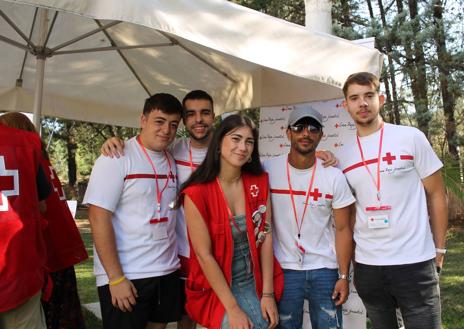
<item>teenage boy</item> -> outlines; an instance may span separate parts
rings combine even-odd
[[[169,150],[174,158],[177,171],[178,181],[179,187],[189,178],[191,174],[205,158],[209,143],[212,136],[214,117],[215,119],[213,100],[209,94],[201,90],[195,90],[188,93],[183,100],[183,113],[182,120],[189,137],[178,138],[170,145]],[[181,297],[181,304],[185,304],[185,280],[188,274],[188,261],[190,254],[190,250],[188,241],[186,223],[185,225],[183,206],[177,211],[177,223],[176,228],[178,252],[181,265],[180,291]],[[105,155],[118,157],[124,154],[124,141],[114,137],[105,142],[102,147],[102,153]],[[178,323],[178,329],[188,329],[195,328],[195,323],[191,320],[183,309],[182,319]]]
[[[94,166],[84,200],[89,206],[89,217],[96,250],[94,262],[94,267],[101,306],[104,328],[164,329],[168,322],[179,320],[181,308],[179,292],[179,260],[177,256],[176,233],[176,212],[174,208],[177,192],[177,178],[174,160],[167,150],[175,136],[182,112],[182,105],[173,95],[160,93],[152,96],[146,100],[140,122],[141,129],[139,135],[125,142],[125,156],[120,158],[99,157]]]
[[[347,142],[338,155],[342,169],[356,197],[356,219],[354,227],[355,253],[356,264],[354,278],[357,291],[367,309],[367,313],[375,329],[397,328],[396,307],[400,308],[406,329],[436,329],[440,328],[440,302],[438,282],[438,273],[443,264],[448,215],[444,186],[440,170],[442,165],[424,134],[415,128],[384,123],[379,113],[385,101],[384,95],[379,93],[379,79],[371,73],[361,72],[350,75],[343,86],[345,98],[343,104],[356,124],[357,135],[351,144]]]

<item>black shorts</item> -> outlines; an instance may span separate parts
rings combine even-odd
[[[107,329],[145,329],[148,322],[164,323],[173,322],[180,320],[183,303],[181,299],[179,285],[179,271],[163,276],[131,280],[137,290],[138,297],[134,306],[132,312],[123,312],[112,305],[111,296],[108,285],[98,287],[98,291],[102,313],[103,327]]]
[[[185,307],[186,298],[185,289],[185,284],[186,280],[181,278],[179,280],[180,299],[181,305],[181,309],[182,315],[187,315],[187,313]]]

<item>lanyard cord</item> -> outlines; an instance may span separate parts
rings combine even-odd
[[[286,165],[288,183],[290,195],[293,209],[295,221],[297,226],[298,234],[298,239],[300,239],[301,235],[301,231],[307,208],[308,204],[308,201],[314,180],[316,171],[317,159],[316,157],[313,166],[313,171],[310,179],[310,183],[306,194],[306,198],[304,206],[303,212],[300,223],[298,223],[298,219],[297,214],[294,198],[293,192],[291,184],[290,175],[289,162],[287,158],[287,167]]]
[[[192,150],[191,142],[189,139],[189,162],[192,174],[195,170],[193,163]]]
[[[376,174],[377,178],[377,182],[375,179],[372,173],[366,163],[362,148],[359,137],[360,136],[356,135],[358,148],[359,149],[361,158],[364,166],[368,172],[375,187],[376,187],[377,193],[377,199],[380,203],[381,196],[380,198],[380,188],[381,184],[380,177],[380,169],[381,155],[383,140],[384,126],[383,122],[380,133],[379,144],[379,145],[377,161],[377,170]]]
[[[231,220],[234,226],[237,230],[238,232],[243,233],[243,232],[239,227],[235,220],[233,215],[226,198],[219,180],[217,176],[216,179],[216,181],[218,185],[220,191],[223,197],[228,212],[229,220]]]
[[[157,203],[157,207],[158,217],[160,217],[161,207],[162,194],[163,194],[168,185],[169,179],[172,174],[171,168],[171,164],[169,160],[169,158],[165,150],[163,151],[169,167],[169,173],[168,173],[166,178],[166,182],[162,190],[160,190],[158,178],[158,175],[154,164],[147,152],[145,148],[142,144],[140,140],[140,134],[137,138],[137,141],[146,158],[151,166],[155,175],[155,179]]]

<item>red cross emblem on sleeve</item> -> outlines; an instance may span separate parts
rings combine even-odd
[[[257,197],[259,193],[259,189],[256,184],[254,184],[250,186],[250,192],[253,197]]]
[[[6,170],[5,165],[4,156],[0,156],[0,211],[8,211],[8,197],[11,196],[19,195],[19,179],[18,170]]]

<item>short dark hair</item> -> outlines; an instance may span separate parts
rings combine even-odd
[[[210,102],[212,107],[213,108],[214,108],[214,104],[213,99],[208,93],[202,90],[193,90],[186,94],[184,98],[183,99],[182,104],[185,110],[185,104],[187,100],[206,100]]]
[[[252,131],[253,137],[255,142],[251,157],[251,161],[246,163],[242,167],[242,171],[247,172],[253,175],[259,175],[263,173],[263,169],[259,157],[258,143],[259,139],[258,130],[252,120],[245,116],[239,114],[235,114],[229,116],[222,121],[219,126],[214,132],[205,158],[199,167],[192,173],[187,181],[182,185],[181,190],[193,184],[198,184],[213,181],[218,175],[220,171],[220,152],[223,139],[225,135],[234,130],[241,127],[249,127]]]
[[[155,110],[159,110],[164,113],[169,114],[179,114],[181,117],[183,112],[181,103],[179,101],[176,97],[170,94],[166,93],[158,93],[153,95],[146,99],[143,110],[143,114],[146,115]]]
[[[352,84],[356,84],[366,86],[373,86],[377,92],[380,90],[380,83],[379,78],[375,75],[369,72],[356,72],[358,73],[351,74],[346,80],[343,86],[343,92],[346,99],[348,87]]]

